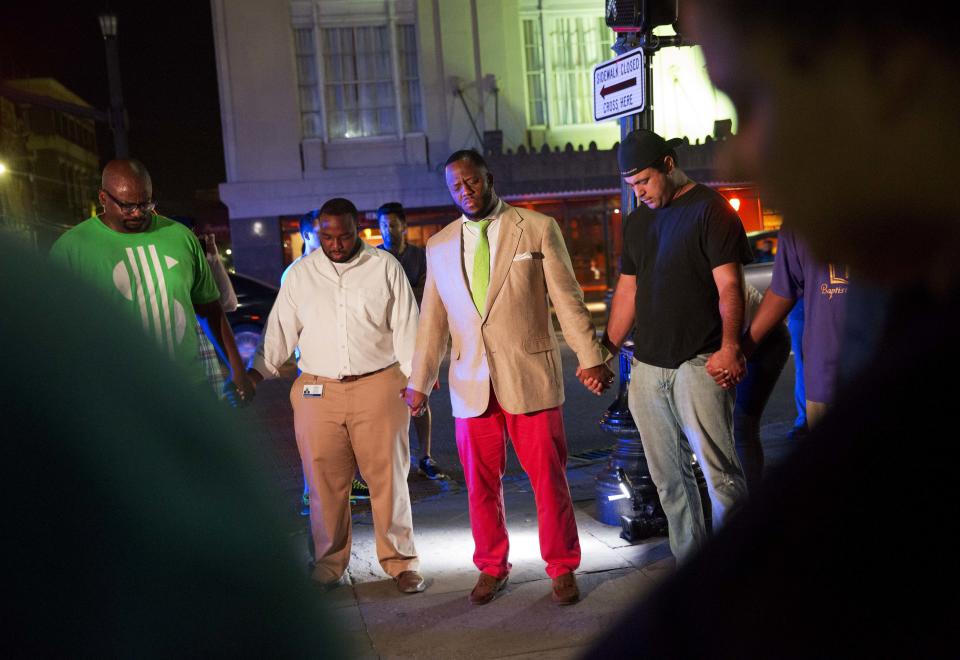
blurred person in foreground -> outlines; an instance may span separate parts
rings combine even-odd
[[[79,281],[58,264],[46,264],[0,234],[0,299],[5,309],[18,310],[0,323],[0,342],[9,348],[0,393],[3,404],[3,459],[0,463],[0,495],[7,504],[5,540],[0,555],[9,570],[2,589],[7,632],[0,643],[1,657],[307,657],[320,649],[334,657],[348,657],[336,633],[336,622],[306,587],[297,569],[277,490],[265,477],[265,467],[248,452],[254,441],[230,413],[208,395],[206,382],[186,383],[162,350],[143,340],[139,320],[127,318],[116,301]]]
[[[922,15],[908,16],[872,2],[782,4],[747,0],[688,0],[681,15],[683,34],[703,46],[711,78],[736,104],[741,125],[726,154],[727,174],[755,179],[820,261],[845,263],[863,280],[888,292],[889,310],[874,354],[842,389],[816,429],[770,474],[757,493],[696,558],[653,591],[589,652],[589,657],[612,657],[624,652],[643,657],[935,657],[956,655],[957,569],[951,539],[958,533],[952,486],[958,458],[954,413],[960,388],[945,363],[956,353],[960,330],[960,200],[951,186],[960,140],[960,53],[948,3],[924,4]],[[708,614],[691,620],[691,609]]]

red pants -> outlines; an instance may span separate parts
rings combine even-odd
[[[509,545],[505,519],[502,480],[506,464],[506,435],[510,437],[520,462],[530,479],[536,501],[541,555],[547,565],[546,572],[552,578],[573,571],[579,566],[581,553],[571,497],[565,473],[567,454],[561,407],[531,413],[514,415],[501,408],[491,388],[489,408],[480,416],[472,418],[456,418],[456,440],[468,490],[470,520],[475,543],[474,564],[483,572],[501,579],[508,574],[511,566],[508,561]]]

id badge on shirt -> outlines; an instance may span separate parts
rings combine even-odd
[[[323,396],[323,392],[324,384],[309,384],[303,386],[303,398],[319,398]]]

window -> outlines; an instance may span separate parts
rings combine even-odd
[[[403,112],[404,132],[420,132],[423,128],[422,109],[420,91],[416,43],[416,33],[414,25],[399,25],[397,29],[398,45],[400,68],[400,79],[401,101]]]
[[[531,125],[549,124],[558,126],[593,123],[593,95],[591,69],[594,65],[611,58],[612,31],[606,26],[604,18],[547,14],[543,16],[543,28],[547,39],[542,39],[539,19],[523,19],[523,28],[528,100],[528,120]]]
[[[303,137],[322,137],[322,118],[317,71],[317,64],[313,28],[294,28],[295,52],[299,90],[301,121],[301,128]]]
[[[328,114],[328,134],[331,139],[393,134],[397,132],[396,101],[392,81],[392,69],[387,26],[323,29],[323,36],[326,110]]]
[[[541,48],[541,34],[539,20],[525,19],[523,23],[524,47],[524,58],[526,77],[528,124],[533,125],[546,125],[546,115],[544,81],[544,67]]]
[[[423,127],[423,115],[416,42],[416,27],[411,24],[400,24],[396,26],[394,44],[389,25],[328,27],[295,27],[294,31],[303,136],[336,139],[400,134],[421,131]],[[316,51],[318,35],[321,52]]]
[[[614,54],[609,50],[612,31],[606,26],[604,18],[561,17],[552,21],[552,28],[548,33],[552,64],[551,86],[554,90],[553,123],[557,125],[588,123],[593,122],[593,93],[591,68]]]

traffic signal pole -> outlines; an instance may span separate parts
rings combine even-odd
[[[650,476],[639,432],[630,412],[628,402],[628,386],[633,354],[633,342],[629,338],[621,348],[619,356],[619,379],[617,399],[606,410],[599,421],[600,427],[615,438],[616,442],[605,468],[595,476],[596,508],[598,519],[605,524],[621,526],[621,537],[632,543],[648,537],[667,534],[666,518],[659,501],[659,496]],[[654,105],[653,58],[661,47],[686,45],[680,35],[660,37],[648,30],[643,32],[618,32],[616,41],[611,48],[619,57],[642,46],[644,74],[643,103],[641,111],[620,118],[620,142],[632,131],[638,129],[654,130]],[[621,221],[626,223],[626,218],[636,208],[632,189],[621,179]],[[705,512],[705,519],[710,520],[709,500],[703,475],[698,466],[693,465]],[[608,313],[612,294],[611,289],[607,295]]]

